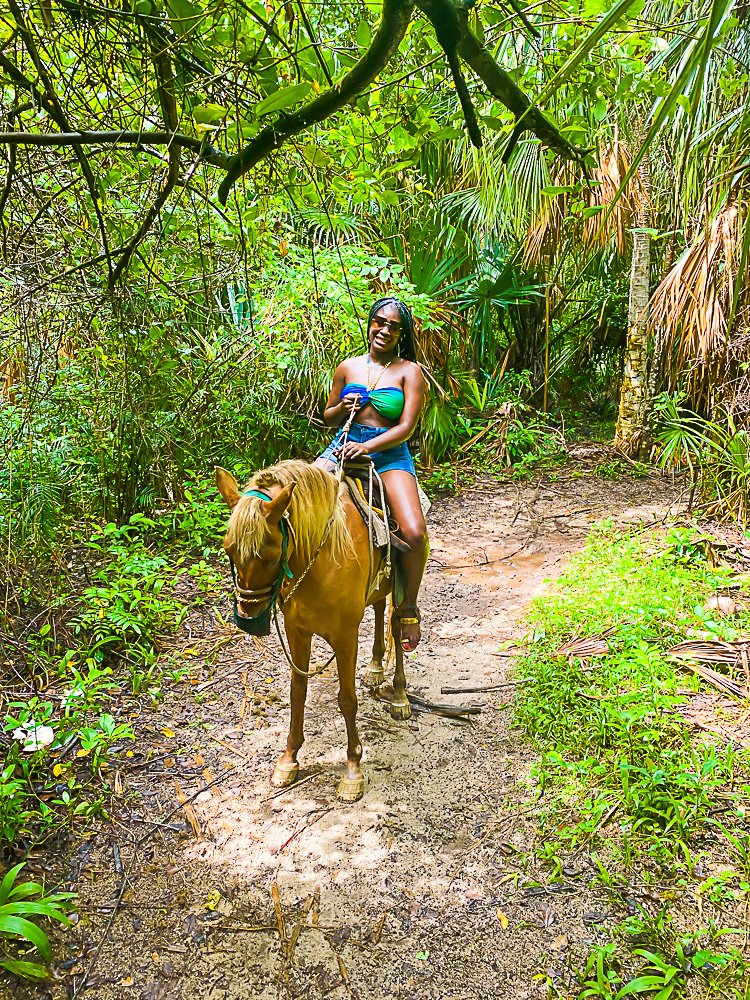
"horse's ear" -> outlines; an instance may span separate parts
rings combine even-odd
[[[217,487],[222,497],[231,510],[235,507],[239,499],[239,494],[237,482],[231,474],[226,470],[220,467],[215,467],[215,478]]]
[[[261,510],[264,516],[271,523],[278,523],[290,504],[292,494],[297,483],[292,482],[282,488],[278,495],[270,501],[261,501]]]

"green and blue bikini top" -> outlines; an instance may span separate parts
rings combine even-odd
[[[350,383],[343,388],[341,395],[342,400],[345,396],[357,394],[360,398],[360,405],[364,406],[369,403],[380,414],[387,419],[398,420],[401,416],[404,408],[405,398],[403,391],[394,387],[375,388],[369,389],[364,384]]]

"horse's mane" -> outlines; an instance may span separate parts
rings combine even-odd
[[[296,550],[303,563],[308,564],[317,550],[332,514],[333,520],[328,536],[333,560],[338,563],[344,555],[352,551],[352,542],[346,520],[345,508],[339,503],[340,485],[338,479],[330,473],[318,467],[299,460],[287,460],[257,472],[247,485],[246,489],[266,490],[273,485],[286,486],[292,482],[296,483],[288,510]],[[259,499],[241,496],[233,511],[228,524],[225,545],[233,548],[239,561],[257,557],[265,530],[266,521],[261,512]]]

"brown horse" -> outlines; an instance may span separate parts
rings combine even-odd
[[[237,611],[241,621],[256,620],[268,610],[279,592],[293,668],[290,689],[291,719],[287,747],[275,766],[271,783],[280,788],[294,783],[299,771],[297,756],[303,742],[303,727],[312,635],[322,636],[335,652],[339,681],[338,701],[347,729],[347,767],[336,792],[339,800],[356,802],[364,792],[364,777],[360,764],[362,750],[356,724],[357,704],[355,681],[359,626],[368,602],[367,585],[379,566],[370,567],[370,548],[367,528],[344,487],[333,474],[301,461],[285,461],[257,473],[242,494],[233,476],[223,469],[216,469],[216,486],[232,511],[223,545],[234,566]],[[383,683],[383,658],[386,650],[384,624],[386,601],[390,588],[389,583],[368,598],[376,612],[372,659],[364,679],[367,686],[376,687]],[[406,693],[398,608],[390,617],[396,658],[390,714],[396,719],[408,719],[412,713]],[[375,562],[382,558],[376,549]]]

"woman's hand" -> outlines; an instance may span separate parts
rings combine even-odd
[[[357,413],[361,408],[360,398],[359,394],[352,393],[346,395],[341,401],[341,405],[347,416],[353,413]]]
[[[369,450],[365,444],[353,441],[348,441],[334,452],[341,461],[350,461],[369,456]]]

